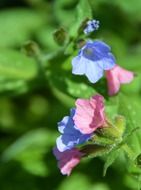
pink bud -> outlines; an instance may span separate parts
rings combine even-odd
[[[117,94],[120,88],[120,85],[123,84],[130,83],[134,78],[134,73],[130,71],[124,69],[117,65],[114,68],[106,71],[106,76],[108,84],[108,94],[111,96],[116,94],[116,92]]]

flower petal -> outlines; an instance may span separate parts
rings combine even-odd
[[[64,162],[62,161],[59,162],[58,165],[61,170],[61,173],[64,175],[68,175],[69,176],[70,175],[72,170],[75,166],[79,164],[80,160],[80,159],[81,158],[77,157],[72,158],[74,157],[70,158],[70,160]]]
[[[100,127],[104,124],[105,120],[104,108],[103,97],[99,95],[96,95],[89,100],[79,99],[76,102],[76,113],[73,118],[74,120],[75,125],[78,127],[83,134],[90,134],[95,131],[98,127]]]
[[[96,83],[103,75],[103,70],[98,64],[98,62],[94,62],[92,61],[87,59],[87,65],[85,73],[91,83]]]
[[[86,65],[86,61],[85,63],[86,60],[82,58],[84,57],[79,56],[75,56],[77,57],[73,58],[72,63],[72,68],[73,66],[72,71],[73,74],[82,75],[85,73]]]
[[[110,46],[109,46],[105,43],[101,41],[97,40],[96,39],[93,43],[93,47],[94,45],[96,49],[100,52],[109,53],[107,52],[111,51],[111,50]]]
[[[110,53],[111,48],[108,45],[101,41],[90,41],[88,40],[84,46],[83,46],[79,52],[78,56],[74,57],[72,61],[72,65],[73,69],[72,68],[72,73],[78,75],[86,75],[90,82],[95,83],[100,79],[103,75],[104,70],[108,70],[114,67],[115,65],[115,59],[111,52]]]
[[[56,139],[56,144],[59,151],[62,152],[66,150],[67,150],[67,148],[65,144],[64,144],[62,139],[62,135],[60,136]]]
[[[130,71],[124,69],[120,67],[119,70],[119,79],[121,84],[130,83],[134,78],[134,73]]]
[[[108,86],[108,93],[110,96],[114,95],[119,91],[121,83],[122,84],[129,83],[133,80],[134,76],[134,73],[124,69],[117,65],[112,69],[107,71],[106,70],[106,75]]]
[[[90,135],[85,135],[81,133],[79,129],[75,126],[74,122],[73,117],[75,114],[75,108],[72,108],[70,112],[70,116],[67,116],[63,118],[61,122],[58,123],[59,126],[58,127],[59,131],[63,134],[61,136],[57,138],[56,142],[58,150],[61,152],[66,151],[64,150],[68,150],[78,145],[79,144],[85,143],[90,137]]]
[[[109,52],[108,57],[104,57],[101,61],[98,62],[99,66],[104,70],[109,70],[113,68],[116,64],[115,63],[115,57],[110,53]]]
[[[58,166],[60,169],[62,174],[65,175],[70,175],[71,172],[74,167],[79,163],[81,158],[83,155],[78,149],[74,148],[73,149],[62,152],[61,152],[55,147],[53,150],[53,152],[58,161]]]
[[[58,129],[60,133],[64,133],[65,126],[68,124],[69,118],[70,117],[66,116],[61,120],[63,121],[58,122]]]

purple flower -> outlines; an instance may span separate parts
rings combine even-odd
[[[95,83],[103,76],[104,70],[108,70],[112,69],[115,65],[115,59],[112,53],[111,54],[111,49],[108,45],[101,41],[87,41],[87,42],[82,48],[77,56],[73,58],[72,63],[72,73],[78,75],[86,75],[89,80],[91,83]]]
[[[70,112],[70,116],[67,116],[63,118],[61,122],[58,123],[58,129],[62,134],[61,136],[57,138],[56,142],[58,150],[61,152],[63,152],[63,151],[71,149],[77,145],[82,144],[87,141],[90,137],[91,136],[90,134],[88,135],[82,134],[77,128],[74,123],[73,117],[75,113],[75,109],[73,107]]]
[[[88,34],[96,30],[98,30],[99,27],[99,23],[101,23],[97,20],[89,20],[87,23],[87,25],[85,29],[84,28],[84,33],[87,34]]]

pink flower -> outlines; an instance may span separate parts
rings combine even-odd
[[[106,72],[106,76],[108,84],[108,92],[110,96],[114,95],[119,91],[121,83],[122,84],[130,83],[134,78],[134,73],[130,71],[124,69],[117,65],[113,68],[114,69],[108,70]]]
[[[79,150],[75,148],[71,149],[72,150],[67,150],[63,152],[61,152],[55,147],[53,150],[54,156],[55,154],[57,161],[58,159],[58,167],[60,168],[61,172],[63,175],[67,175],[69,176],[73,168],[78,164],[79,164],[80,160],[83,155],[83,153],[79,152]]]
[[[103,126],[105,122],[104,104],[104,100],[103,96],[99,95],[94,95],[90,100],[82,99],[78,99],[76,102],[76,110],[75,114],[73,118],[76,126],[83,134],[89,134],[93,132],[98,128]]]

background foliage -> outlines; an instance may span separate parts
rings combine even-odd
[[[58,135],[56,123],[65,115],[69,114],[69,108],[74,105],[74,100],[78,97],[88,98],[97,91],[106,97],[107,113],[112,117],[118,113],[128,117],[127,123],[128,129],[139,126],[141,121],[140,113],[141,97],[141,24],[141,0],[117,0],[113,1],[107,0],[11,0],[0,0],[0,150],[1,154],[0,159],[0,190],[39,190],[43,189],[58,190],[75,190],[78,188],[82,190],[111,190],[115,189],[128,190],[133,190],[138,188],[140,179],[136,177],[136,173],[141,173],[130,166],[122,152],[111,167],[108,169],[106,177],[102,177],[104,161],[97,158],[82,161],[69,178],[61,175],[57,167],[56,161],[52,153],[52,147],[54,146],[56,137]],[[83,20],[92,15],[101,22],[100,30],[91,36],[93,38],[98,38],[110,44],[117,60],[117,63],[125,68],[136,72],[136,78],[132,84],[123,86],[119,95],[109,99],[107,96],[106,84],[104,79],[95,85],[90,85],[85,77],[72,76],[71,71],[71,59],[76,53],[80,38],[78,30]],[[137,157],[141,152],[141,137],[140,132],[136,132],[128,140],[128,144],[132,147]]]

